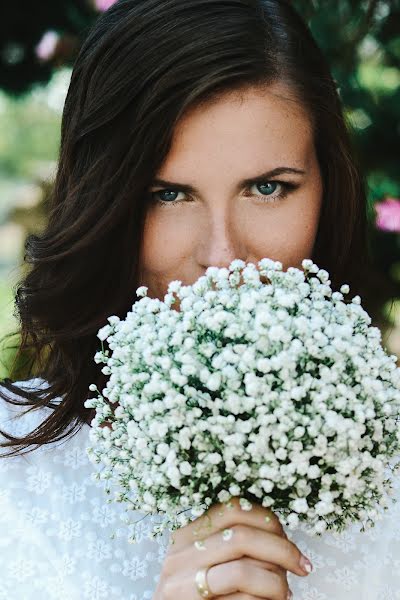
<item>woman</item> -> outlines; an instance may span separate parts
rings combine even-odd
[[[83,408],[91,382],[104,388],[105,378],[92,358],[98,349],[97,332],[111,313],[124,317],[135,299],[137,286],[147,284],[150,296],[163,298],[168,282],[177,278],[190,285],[211,265],[226,266],[235,258],[253,262],[265,256],[282,261],[284,268],[300,265],[307,256],[329,271],[334,288],[347,281],[353,293],[362,293],[368,262],[365,191],[350,148],[337,91],[325,61],[304,23],[285,0],[120,0],[96,22],[77,58],[64,109],[60,157],[48,225],[42,235],[28,238],[25,257],[31,268],[19,287],[16,300],[22,324],[22,348],[32,347],[36,357],[35,377],[23,382],[4,381],[0,406],[4,457],[0,462],[2,498],[0,545],[8,550],[1,561],[0,598],[36,599],[55,598],[190,600],[200,597],[283,600],[292,596],[306,600],[379,600],[399,597],[399,512],[393,508],[372,532],[361,534],[358,526],[338,537],[328,533],[318,540],[296,531],[290,539],[273,513],[257,506],[247,514],[234,503],[233,510],[211,507],[213,529],[201,534],[204,517],[157,541],[145,539],[154,524],[138,513],[139,545],[128,546],[123,526],[114,540],[108,538],[120,515],[115,504],[111,508],[90,476],[93,470],[85,454],[93,412]],[[32,408],[20,418],[10,419],[26,405]]]

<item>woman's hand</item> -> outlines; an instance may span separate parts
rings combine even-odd
[[[238,498],[231,499],[232,509],[222,504],[215,504],[199,518],[185,526],[171,533],[171,542],[166,555],[157,588],[153,600],[197,600],[201,597],[195,582],[196,572],[202,568],[208,569],[206,579],[210,593],[207,598],[217,597],[232,600],[255,600],[262,598],[269,600],[286,600],[291,597],[286,575],[288,570],[299,576],[306,576],[311,571],[304,568],[306,559],[294,543],[289,540],[278,518],[272,511],[257,504],[248,512],[241,509]]]

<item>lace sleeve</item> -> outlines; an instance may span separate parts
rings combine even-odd
[[[340,534],[326,533],[320,538],[313,538],[301,531],[288,533],[289,538],[309,557],[314,566],[314,572],[304,579],[289,573],[288,577],[295,599],[302,600],[400,600],[400,482],[398,476],[394,482],[396,503],[390,505],[382,520],[377,522],[375,527],[362,533],[358,524]]]
[[[58,442],[44,446],[27,455],[0,459],[0,600],[151,600],[164,559],[168,536],[156,541],[147,539],[154,523],[144,515],[138,512],[138,544],[128,545],[126,527],[123,523],[124,511],[117,505],[107,505],[104,492],[92,478],[95,469],[86,456],[86,448],[89,444],[89,426],[85,424],[75,435]],[[19,408],[0,400],[0,428],[17,436],[32,431],[45,417],[45,409],[39,409],[14,419]],[[115,530],[118,534],[114,540],[110,537]]]

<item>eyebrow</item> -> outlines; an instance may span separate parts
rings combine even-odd
[[[269,178],[284,174],[296,174],[305,175],[305,170],[282,166],[258,175],[251,178],[247,178],[240,181],[237,186],[237,190],[239,190],[243,187],[253,183],[262,183],[269,179]],[[155,178],[152,182],[152,187],[157,185],[169,188],[179,189],[181,191],[188,193],[198,193],[197,189],[191,185],[182,183],[169,181],[158,178]]]

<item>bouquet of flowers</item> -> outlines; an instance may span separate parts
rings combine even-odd
[[[346,302],[349,286],[345,283],[338,292],[332,292],[328,272],[307,259],[302,262],[303,270],[292,267],[283,272],[281,263],[264,258],[256,265],[235,259],[228,268],[211,267],[193,285],[185,286],[179,281],[171,281],[163,301],[147,297],[148,287],[137,288],[138,299],[124,320],[112,315],[98,334],[103,350],[95,354],[95,362],[104,364],[102,372],[110,376],[101,393],[93,383],[89,388],[98,395],[84,402],[86,407],[96,409],[90,434],[92,446],[86,450],[91,461],[103,467],[94,477],[107,487],[108,501],[122,502],[128,510],[165,515],[164,522],[153,527],[152,536],[183,526],[206,511],[212,503],[226,503],[237,495],[243,509],[250,509],[252,501],[271,508],[291,530],[301,527],[316,536],[328,529],[340,531],[353,522],[363,522],[362,532],[382,517],[378,508],[386,509],[394,488],[386,470],[396,471],[400,467],[389,460],[400,452],[400,369],[396,367],[396,357],[387,355],[381,344],[381,333],[362,306],[359,295]],[[179,300],[179,310],[172,306]]]

